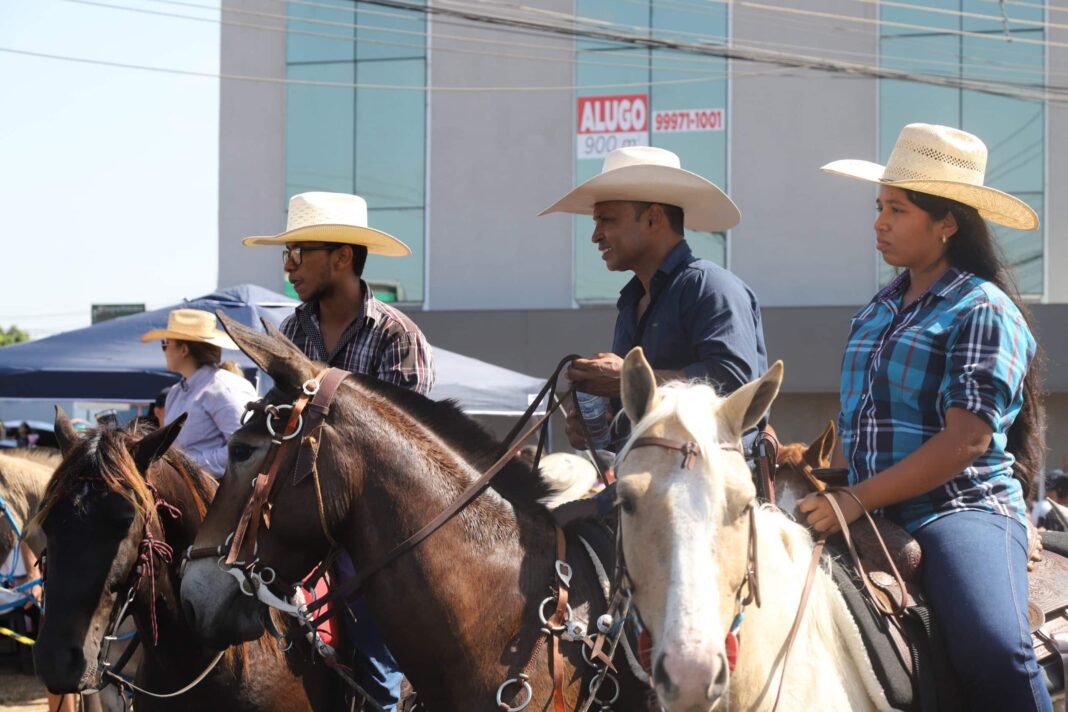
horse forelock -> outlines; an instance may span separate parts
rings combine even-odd
[[[75,495],[75,490],[87,482],[100,482],[110,491],[120,495],[130,503],[141,517],[150,517],[154,509],[154,499],[142,475],[138,471],[128,448],[143,435],[142,429],[134,427],[125,429],[104,428],[90,431],[76,443],[57,468],[48,484],[34,522],[41,523],[58,503]]]

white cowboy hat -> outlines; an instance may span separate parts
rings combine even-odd
[[[986,145],[972,134],[946,126],[915,123],[904,126],[885,166],[862,160],[838,160],[823,166],[821,170],[833,174],[947,198],[975,208],[984,219],[1009,227],[1024,230],[1033,230],[1039,227],[1038,215],[1027,203],[1009,194],[983,185],[988,153]]]
[[[179,309],[169,312],[167,328],[151,330],[142,335],[140,339],[143,342],[159,339],[173,339],[206,343],[225,349],[238,350],[236,343],[222,330],[218,329],[215,315],[209,312],[197,309]]]
[[[685,228],[707,231],[722,231],[736,226],[740,220],[739,210],[730,198],[713,183],[694,173],[682,169],[679,157],[670,151],[654,147],[625,147],[610,152],[604,162],[601,174],[581,184],[551,206],[542,211],[540,215],[558,212],[588,215],[593,213],[595,204],[608,201],[631,201],[652,202],[676,206],[683,210]]]
[[[325,192],[307,192],[295,195],[290,199],[286,231],[273,236],[254,236],[243,239],[243,245],[283,245],[288,242],[323,242],[366,246],[369,253],[387,256],[409,256],[412,250],[400,240],[387,233],[368,227],[368,213],[366,201],[357,195]]]

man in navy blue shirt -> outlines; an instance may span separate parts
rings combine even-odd
[[[618,399],[623,356],[634,346],[642,346],[659,382],[681,379],[708,379],[724,396],[768,370],[759,305],[750,288],[738,277],[711,262],[695,257],[684,238],[684,228],[711,231],[728,230],[741,219],[735,204],[712,182],[681,168],[677,155],[654,147],[629,147],[610,152],[600,175],[584,183],[542,213],[561,212],[592,215],[596,225],[592,237],[609,271],[631,271],[635,275],[620,293],[612,350],[574,361],[567,375],[577,390]],[[574,447],[584,448],[587,443],[576,412],[568,414],[568,437]]]

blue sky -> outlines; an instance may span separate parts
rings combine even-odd
[[[146,303],[149,309],[213,291],[217,281],[218,147],[218,80],[31,57],[0,51],[0,243],[5,247],[4,274],[0,282],[0,327],[16,324],[37,337],[89,324],[91,303]],[[219,67],[218,0],[188,0],[210,9],[203,11],[158,1],[100,0],[108,4],[211,18],[217,22],[198,22],[64,0],[0,0],[0,48],[217,74]]]

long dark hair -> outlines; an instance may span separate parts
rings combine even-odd
[[[946,198],[905,190],[909,200],[936,220],[942,219],[952,212],[959,229],[948,241],[946,256],[951,266],[976,275],[1000,288],[1018,308],[1029,328],[1033,326],[1033,317],[1020,298],[1015,281],[1000,250],[994,241],[988,226],[976,209]],[[1045,456],[1045,409],[1042,401],[1044,361],[1042,350],[1038,349],[1024,380],[1023,404],[1007,435],[1007,450],[1015,456],[1014,475],[1022,484],[1025,498],[1030,501],[1034,492],[1033,482],[1042,475]]]

